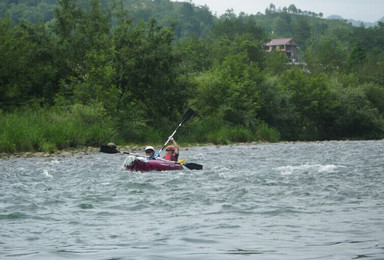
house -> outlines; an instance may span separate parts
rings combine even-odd
[[[266,52],[270,52],[274,50],[277,51],[282,51],[286,53],[288,57],[290,62],[294,62],[293,63],[298,61],[298,49],[299,51],[298,44],[291,38],[283,38],[279,39],[273,39],[269,42],[264,44],[264,48]]]

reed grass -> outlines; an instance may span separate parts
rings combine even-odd
[[[276,142],[280,140],[280,135],[278,131],[270,127],[265,123],[261,122],[259,125],[254,128],[250,128],[243,126],[231,126],[223,120],[211,117],[203,119],[197,123],[191,128],[193,129],[191,134],[194,140],[198,142],[218,144],[229,144],[239,142],[250,142],[257,141]]]
[[[37,108],[9,113],[0,113],[0,152],[6,153],[27,152],[42,152],[53,153],[59,150],[84,146],[92,146],[97,147],[103,144],[113,141],[152,145],[160,145],[173,130],[168,126],[161,129],[152,129],[143,123],[130,121],[124,122],[123,129],[118,133],[112,119],[109,118],[102,106],[96,105],[83,106],[78,104],[66,109],[53,108],[49,109]],[[231,126],[225,121],[212,117],[208,117],[192,122],[180,129],[176,138],[179,142],[198,143],[229,144],[237,142],[249,142],[258,141],[277,142],[280,137],[279,132],[264,123],[260,123],[255,129],[248,128],[244,126]]]
[[[52,153],[58,150],[72,147],[85,146],[96,146],[109,141],[116,135],[111,121],[106,118],[102,108],[77,105],[68,110],[53,109],[49,110],[40,108],[14,112],[5,114],[0,114],[0,152],[11,153],[20,152],[35,151]]]

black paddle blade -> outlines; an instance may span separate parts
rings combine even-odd
[[[101,145],[100,150],[100,152],[112,154],[115,153],[119,153],[119,151],[115,145]]]
[[[203,169],[203,165],[195,163],[187,163],[182,165],[184,165],[184,166],[191,170],[201,170]]]
[[[188,120],[194,115],[195,111],[190,108],[189,108],[185,114],[184,115],[182,120],[180,124],[181,124]]]

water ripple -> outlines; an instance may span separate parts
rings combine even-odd
[[[122,170],[124,155],[93,154],[81,157],[55,158],[48,160],[37,158],[2,160],[0,166],[0,259],[141,259],[236,259],[247,256],[263,259],[357,259],[361,258],[378,259],[384,258],[383,230],[384,200],[384,165],[383,161],[384,141],[347,142],[288,143],[248,145],[193,147],[180,152],[189,161],[204,164],[203,171],[187,171],[139,173]]]

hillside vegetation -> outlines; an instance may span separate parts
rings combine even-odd
[[[177,125],[187,108],[192,108],[197,112],[195,117],[180,129],[176,137],[181,143],[208,142],[218,144],[237,142],[295,140],[367,139],[383,139],[384,132],[384,22],[370,28],[353,26],[344,20],[324,20],[321,14],[300,10],[293,5],[278,11],[272,3],[263,14],[234,14],[231,10],[219,17],[214,16],[209,9],[186,2],[171,2],[167,0],[129,0],[123,1],[91,0],[27,1],[5,0],[0,3],[0,132],[0,151],[7,152],[29,151],[49,151],[85,145],[97,146],[110,141],[120,144],[133,143],[162,143]],[[286,55],[280,52],[264,53],[263,44],[273,38],[294,38],[300,46],[299,61],[303,62],[299,67],[289,63]]]

